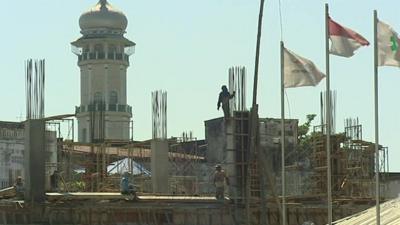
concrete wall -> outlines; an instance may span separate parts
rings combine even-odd
[[[235,120],[231,119],[226,119],[222,117],[214,119],[205,121],[205,137],[207,145],[206,158],[207,164],[209,168],[213,168],[211,176],[210,183],[213,184],[212,180],[215,169],[215,164],[220,164],[225,172],[230,181],[231,186],[225,190],[231,195],[236,195],[237,191],[236,174],[236,169],[235,165],[236,161],[235,154],[235,142],[234,138],[235,126]],[[203,183],[203,191],[215,190],[215,187]]]
[[[25,179],[24,163],[25,141],[25,129],[23,123],[9,122],[0,122],[0,189],[7,187],[12,186],[18,176],[22,176],[23,180]],[[57,145],[56,132],[52,131],[46,131],[46,151],[45,155],[46,165],[46,187],[49,187],[49,177],[57,167]]]
[[[399,173],[391,172],[393,173],[388,173],[382,174],[381,182],[385,184],[385,188],[381,188],[382,195],[387,199],[400,198],[400,173]]]
[[[281,123],[280,119],[265,118],[267,119],[260,119],[260,124],[259,128],[260,134],[260,145],[262,150],[266,152],[270,159],[272,165],[271,166],[274,172],[280,172],[281,168]],[[298,120],[285,120],[285,152],[288,157],[296,148],[297,144]],[[289,165],[293,163],[293,159],[286,159],[286,165]]]
[[[221,118],[218,118],[210,120],[205,121],[205,137],[207,145],[206,160],[208,162],[218,164],[216,163],[221,163],[225,160],[226,154],[226,146],[227,140],[226,135],[225,120],[222,116]]]
[[[8,126],[5,124],[0,122],[0,189],[12,186],[17,177],[20,176],[25,177],[23,162],[24,148],[24,131],[23,126],[13,122],[11,127],[9,122]]]
[[[260,150],[264,152],[266,157],[265,161],[267,162],[267,168],[272,175],[275,186],[275,191],[277,194],[281,193],[281,132],[282,132],[280,119],[270,118],[260,118],[259,133],[260,131]],[[297,145],[298,125],[298,120],[294,119],[285,119],[285,150],[286,156],[291,156]],[[301,171],[294,170],[290,171],[287,171],[287,195],[295,195],[300,194],[303,186],[304,180],[307,179],[308,173],[304,173]],[[288,157],[285,162],[287,166],[291,165],[296,162],[295,158]],[[266,191],[268,196],[273,193],[269,190]]]
[[[207,146],[206,159],[208,163],[221,164],[225,170],[232,184],[232,187],[236,187],[235,160],[235,142],[234,137],[236,120],[226,120],[223,118],[217,118],[215,119],[205,121],[205,135]],[[281,119],[265,118],[259,118],[260,144],[260,151],[264,151],[264,153],[267,170],[272,171],[272,176],[275,180],[277,194],[280,192],[281,150],[280,140],[281,136]],[[297,145],[298,125],[298,120],[292,119],[285,120],[286,150],[287,156],[295,150]],[[295,181],[293,181],[289,187],[293,188],[292,193],[299,193],[296,189],[303,186],[303,174],[307,180],[308,174],[300,171],[296,174],[302,176]],[[289,158],[286,162],[287,165],[291,165],[295,159]],[[235,194],[238,191],[234,188],[230,188],[231,194]],[[288,190],[289,194],[292,190]]]
[[[385,198],[390,199],[396,198],[400,198],[400,180],[393,180],[386,182],[387,187],[387,191],[384,194]]]

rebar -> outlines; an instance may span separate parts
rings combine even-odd
[[[337,94],[336,90],[331,90],[330,93],[330,111],[331,109],[330,116],[330,133],[335,135],[336,131],[336,112],[337,98]],[[320,93],[321,114],[321,123],[322,133],[326,135],[326,124],[327,126],[326,115],[327,106],[326,99],[326,91]]]
[[[231,93],[235,92],[235,97],[230,100],[230,111],[231,109],[230,115],[233,115],[233,111],[245,111],[246,109],[246,67],[237,66],[229,68],[229,92]]]
[[[25,61],[25,75],[26,81],[25,79],[26,102],[26,120],[33,119],[39,119],[44,118],[44,111],[45,107],[44,103],[45,99],[45,59],[35,60],[29,59]]]
[[[153,91],[152,94],[152,138],[155,139],[161,139],[163,140],[167,138],[167,92],[165,91],[159,90],[157,91]]]

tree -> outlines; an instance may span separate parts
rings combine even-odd
[[[306,116],[307,120],[304,124],[303,124],[298,127],[298,148],[299,160],[301,160],[308,157],[310,154],[312,150],[312,137],[317,134],[313,132],[310,133],[311,124],[314,119],[315,119],[316,115],[317,114],[309,114]]]
[[[307,135],[309,132],[311,126],[311,122],[315,119],[316,115],[317,114],[309,114],[306,116],[307,120],[304,124],[303,124],[298,127],[298,136],[299,144],[302,140],[306,139]]]

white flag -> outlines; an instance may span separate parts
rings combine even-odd
[[[388,25],[378,20],[377,27],[378,52],[378,65],[381,66],[393,66],[400,67],[400,41],[398,37],[398,34]]]
[[[295,54],[288,49],[284,48],[284,87],[287,88],[293,87],[310,86],[316,86],[326,75],[319,71],[312,61],[299,56]]]

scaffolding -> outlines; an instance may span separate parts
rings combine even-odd
[[[387,148],[380,146],[380,168],[376,168],[375,161],[375,144],[370,142],[364,141],[362,135],[362,126],[357,119],[346,119],[345,124],[345,132],[331,135],[332,181],[333,198],[337,200],[340,199],[368,199],[372,200],[375,196],[375,170],[378,169],[383,174],[388,173],[386,164],[388,152]],[[313,149],[311,157],[312,174],[311,178],[313,185],[310,194],[317,195],[323,195],[326,191],[327,186],[326,171],[326,135],[316,131],[324,126],[314,127],[314,132],[312,137]],[[381,182],[381,189],[386,191],[385,182]]]

